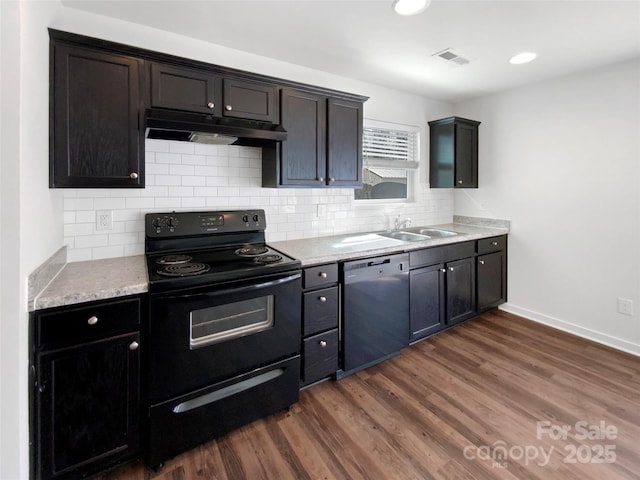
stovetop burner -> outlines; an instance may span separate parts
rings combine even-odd
[[[160,265],[170,265],[181,264],[191,262],[192,256],[184,254],[174,254],[170,255],[166,255],[156,260],[156,263]]]
[[[145,215],[145,252],[147,257],[149,292],[156,293],[193,288],[212,288],[216,285],[237,282],[300,270],[300,262],[270,247],[265,241],[265,214],[262,209],[243,211],[221,211],[154,213]]]
[[[283,258],[282,255],[272,253],[270,254],[266,254],[255,257],[254,260],[257,263],[267,264],[280,262]]]
[[[251,245],[239,249],[234,252],[241,257],[258,257],[263,255],[268,252],[268,248],[264,245]]]
[[[169,264],[157,271],[158,274],[169,277],[181,277],[199,275],[207,272],[211,269],[208,265],[201,263],[178,263],[176,264]]]

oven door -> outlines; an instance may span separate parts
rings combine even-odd
[[[150,300],[148,385],[149,400],[153,403],[175,397],[286,358],[299,353],[301,330],[301,273],[296,271],[267,276],[230,284],[218,285],[187,292],[152,295]]]

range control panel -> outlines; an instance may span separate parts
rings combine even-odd
[[[150,213],[145,215],[145,232],[147,237],[153,238],[173,237],[251,231],[262,231],[266,229],[265,211],[260,209],[254,210],[226,211],[181,212],[163,213]]]

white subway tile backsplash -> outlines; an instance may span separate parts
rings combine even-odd
[[[415,225],[451,222],[453,214],[453,192],[449,190],[430,190],[426,184],[419,184],[415,203],[404,203],[364,205],[354,203],[352,189],[328,189],[316,188],[270,189],[261,187],[261,150],[257,148],[146,140],[146,189],[64,189],[64,240],[68,247],[68,261],[78,261],[144,253],[144,215],[149,212],[181,210],[263,208],[267,216],[267,241],[277,241],[390,228],[397,214],[411,217]],[[113,214],[112,231],[95,231],[96,210],[111,210]],[[326,217],[317,218],[317,204],[326,205]]]
[[[169,151],[173,153],[190,154],[195,154],[195,144],[187,142],[169,142]]]

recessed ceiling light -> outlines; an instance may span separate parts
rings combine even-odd
[[[431,0],[394,0],[393,7],[396,13],[404,16],[415,15],[427,9],[431,2]]]
[[[537,58],[537,54],[532,52],[522,52],[512,57],[509,61],[511,64],[515,65],[524,64],[532,61]]]

